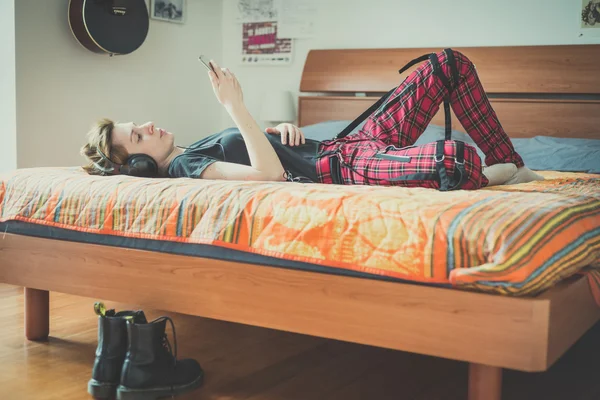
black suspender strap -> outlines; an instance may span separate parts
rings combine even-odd
[[[447,58],[447,63],[449,64],[452,76],[454,87],[450,84],[450,82],[442,70],[437,57],[435,53],[430,54],[428,58],[432,63],[434,72],[440,79],[450,94],[458,84],[459,76],[457,67],[456,62],[453,51],[450,49],[445,49],[444,52]]]
[[[399,70],[399,74],[401,74],[407,70],[414,65],[421,62],[425,61],[429,58],[430,54],[426,54],[424,55],[414,59],[408,63],[403,67]]]
[[[396,88],[394,88],[384,95],[374,104],[353,121],[343,130],[336,136],[336,140],[342,138],[346,136],[350,133],[363,121],[368,117],[377,109],[392,95]]]
[[[452,49],[448,48],[444,50],[445,53],[452,72],[452,76],[454,87],[455,89],[458,85],[459,75],[457,67],[456,59],[455,58]]]
[[[439,77],[443,84],[447,89],[448,95],[444,97],[445,128],[445,140],[451,140],[451,119],[449,99],[452,88],[447,78],[443,72],[440,65],[436,54],[432,53],[429,57],[430,61],[432,64],[434,73]]]
[[[457,147],[456,150],[456,155],[455,162],[460,165],[464,165],[465,160],[464,156],[465,150],[464,142],[460,141],[455,141]]]
[[[461,188],[465,181],[467,176],[465,168],[465,160],[464,156],[465,152],[465,147],[464,142],[460,141],[456,141],[455,167],[453,183],[453,187],[449,190],[456,190]]]
[[[449,178],[444,164],[445,156],[444,152],[445,140],[438,140],[436,143],[436,152],[435,157],[436,169],[439,177],[440,191],[447,191],[460,189],[464,183],[467,175],[464,167],[465,161],[464,157],[465,149],[464,143],[460,141],[456,141],[455,167],[454,174],[452,179]]]
[[[344,184],[344,182],[341,175],[340,161],[336,155],[335,155],[329,158],[329,164],[331,177],[333,184],[337,184],[339,185]]]
[[[450,106],[448,97],[445,97],[444,100],[445,125],[445,140],[451,140],[451,119]]]
[[[430,62],[431,61],[433,68],[434,73],[439,77],[443,84],[447,89],[449,93],[453,90],[447,78],[443,72],[440,65],[436,54],[432,53],[429,57]]]
[[[449,178],[448,177],[444,163],[445,156],[444,153],[445,140],[438,140],[436,144],[436,153],[434,157],[435,158],[436,168],[439,178],[440,182],[440,186],[439,191],[448,191],[450,186]]]

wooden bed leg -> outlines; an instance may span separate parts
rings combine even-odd
[[[469,391],[468,400],[501,400],[502,378],[502,368],[489,366],[480,364],[470,363],[469,368]]]
[[[49,292],[47,291],[28,288],[25,288],[25,335],[28,340],[34,340],[39,341],[48,339],[49,331]]]

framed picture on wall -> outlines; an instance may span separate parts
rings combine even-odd
[[[152,19],[178,23],[184,23],[186,14],[186,0],[150,0],[150,16]]]
[[[580,24],[580,36],[589,36],[600,37],[600,0],[582,0]]]

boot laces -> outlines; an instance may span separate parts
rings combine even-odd
[[[167,350],[172,357],[175,365],[177,364],[177,343],[176,332],[174,324],[171,318],[167,316],[162,316],[152,321],[152,323],[156,322],[160,322],[165,320],[169,322],[171,326],[173,334],[174,352],[168,339],[166,332],[163,335],[162,339],[162,343],[163,347]]]

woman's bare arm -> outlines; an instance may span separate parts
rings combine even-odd
[[[215,62],[211,61],[215,72],[208,71],[217,100],[224,106],[243,136],[250,160],[252,170],[247,169],[251,167],[240,168],[236,164],[216,162],[206,169],[203,174],[209,179],[237,179],[241,176],[257,178],[256,180],[266,180],[277,181],[284,180],[284,169],[278,156],[269,141],[247,109],[243,101],[243,94],[237,78],[227,69],[221,69]]]
[[[283,173],[279,176],[274,176],[271,174],[262,172],[253,167],[245,165],[218,161],[211,164],[204,170],[200,176],[202,179],[225,180],[261,181],[285,181]]]

